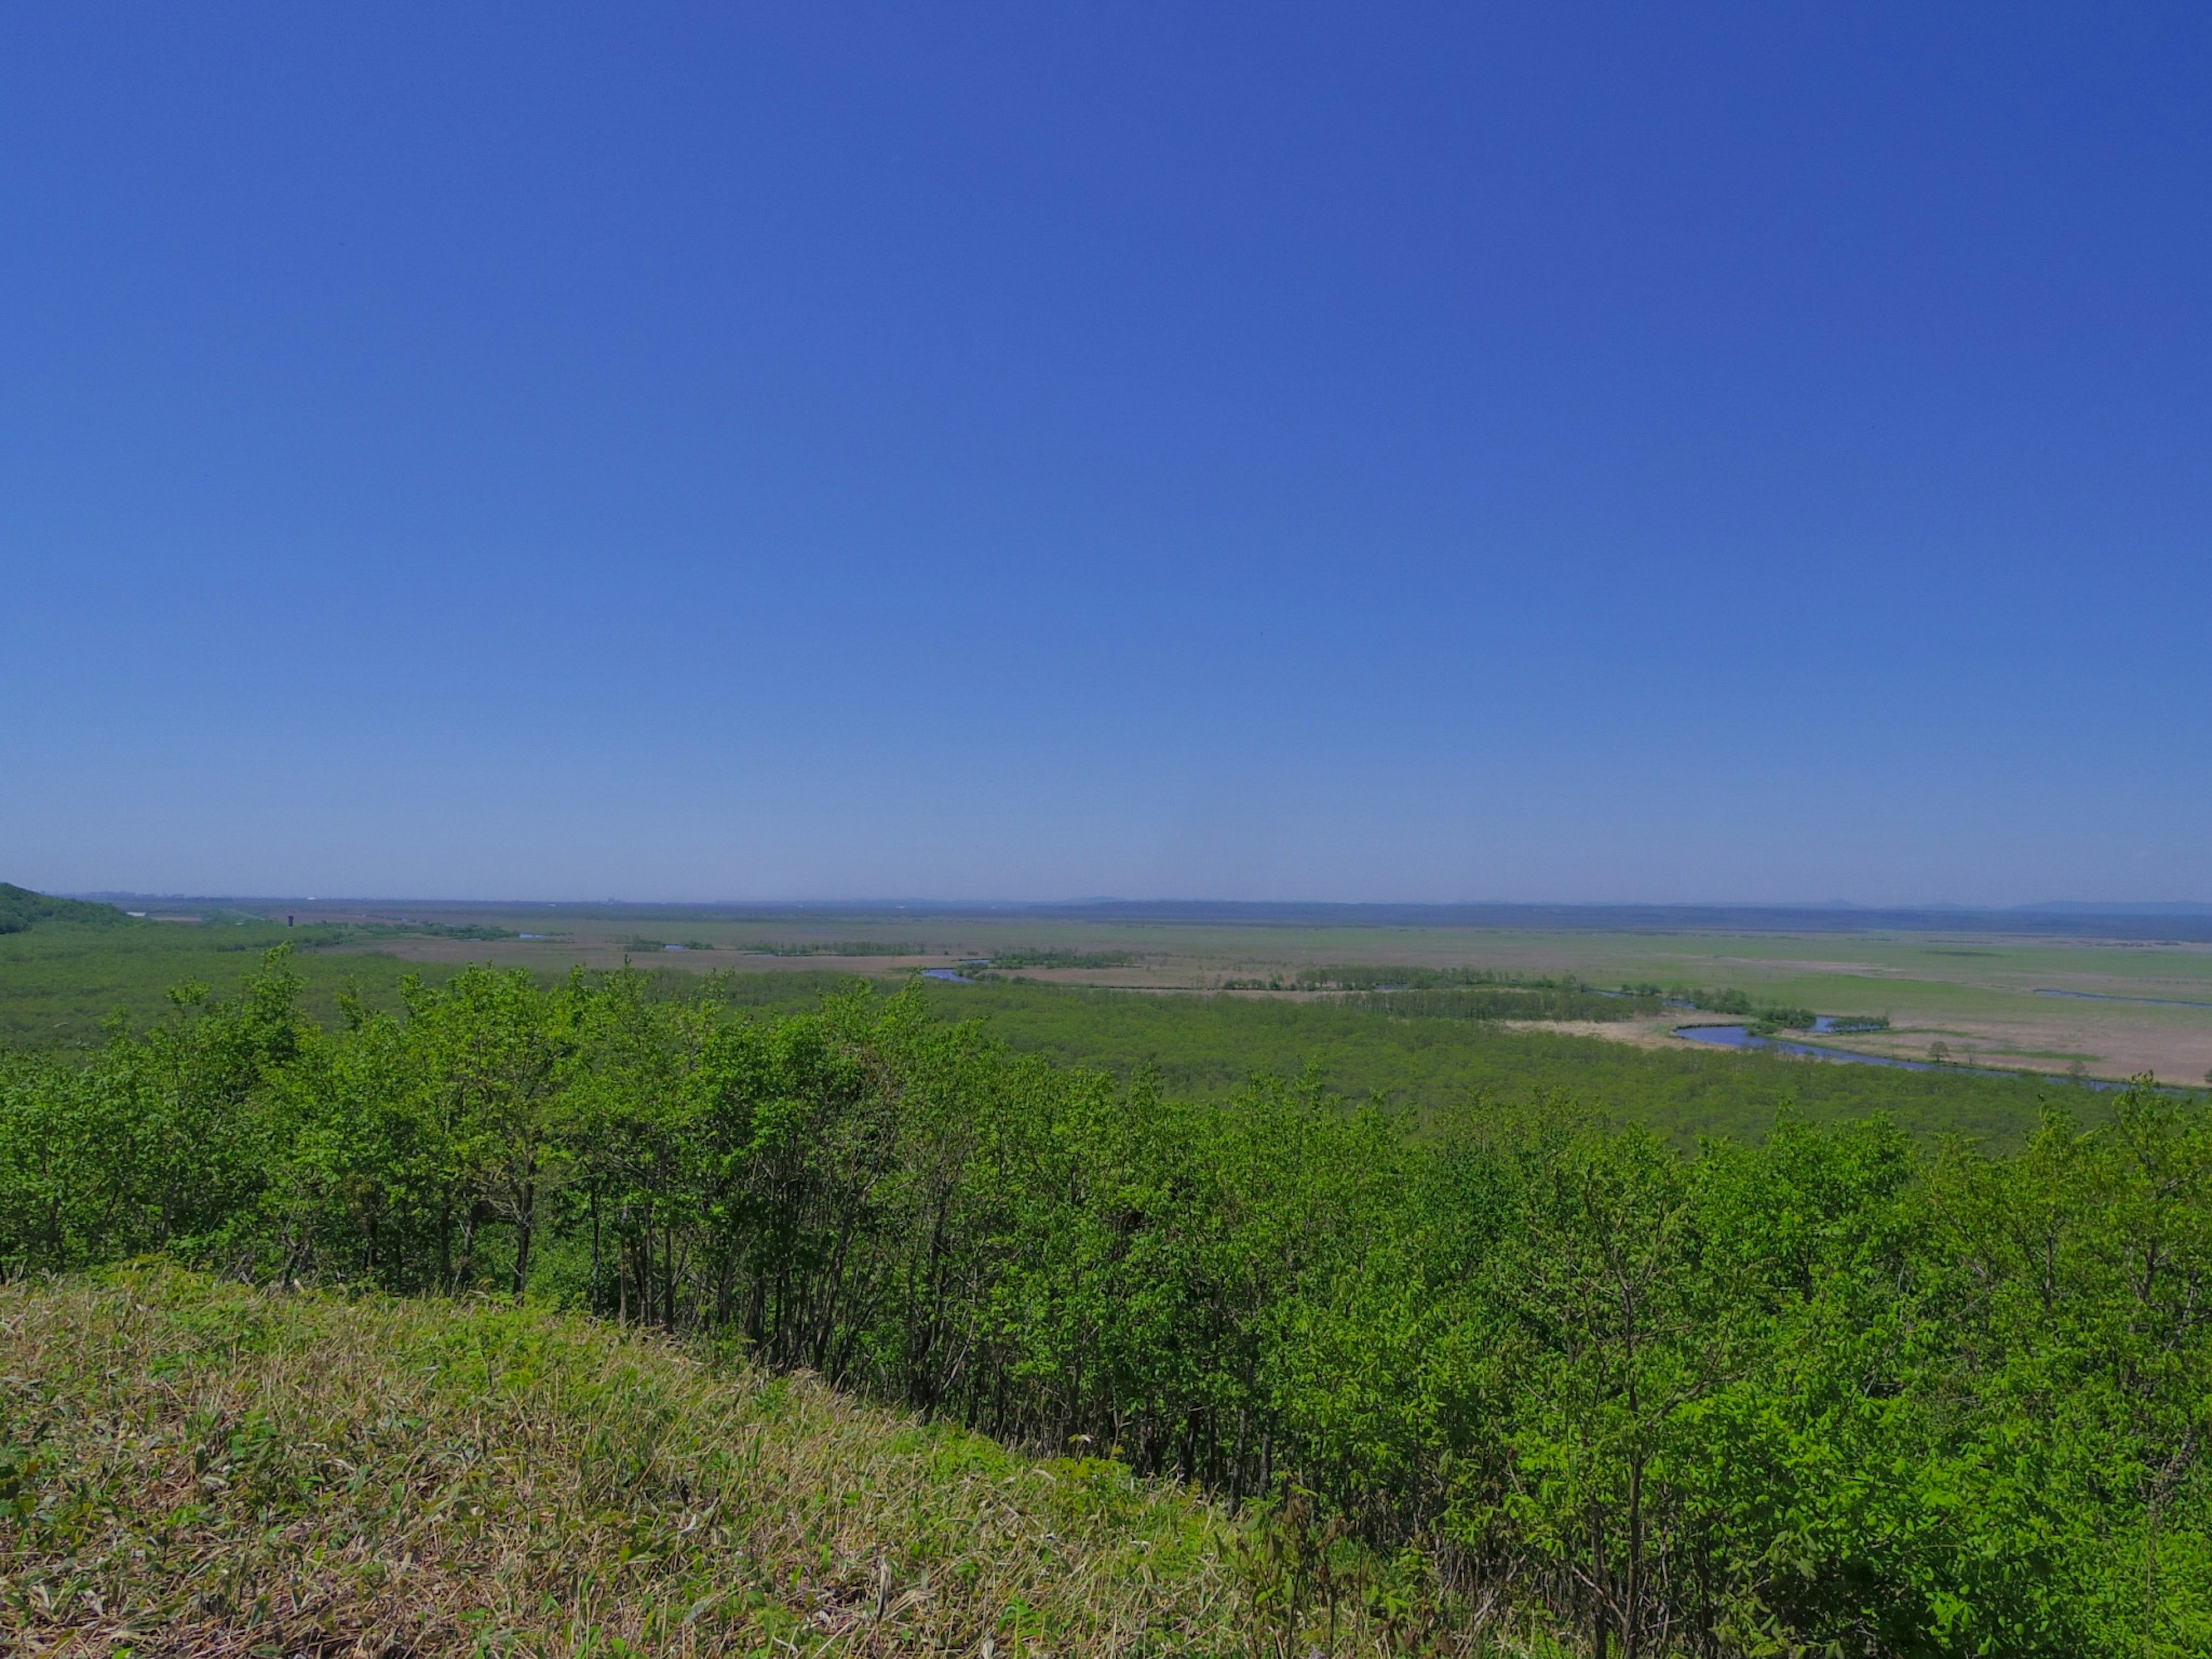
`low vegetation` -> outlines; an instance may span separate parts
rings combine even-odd
[[[846,940],[785,942],[749,942],[735,947],[744,953],[782,957],[907,957],[926,955],[926,945],[911,942],[859,939]]]
[[[2087,1120],[2103,1118],[2106,1097],[2029,1076],[1991,1077],[1959,1069],[1917,1073],[1808,1062],[1758,1051],[1641,1048],[1603,1038],[1512,1026],[1498,1019],[1433,1018],[1397,1013],[1403,992],[1313,1000],[1161,995],[1038,985],[931,983],[922,989],[929,1007],[947,1018],[973,1018],[1015,1051],[1043,1055],[1063,1066],[1107,1071],[1125,1085],[1149,1073],[1170,1096],[1220,1101],[1233,1098],[1259,1073],[1312,1079],[1328,1092],[1358,1101],[1379,1096],[1391,1110],[1425,1118],[1462,1111],[1480,1099],[1533,1108],[1556,1096],[1598,1103],[1616,1121],[1647,1126],[1688,1153],[1707,1135],[1758,1139],[1786,1103],[1808,1121],[1834,1123],[1885,1111],[1922,1142],[1959,1134],[1992,1149],[2017,1147],[2035,1127],[2046,1102],[2057,1098]],[[790,1000],[795,987],[756,985],[759,975],[728,981],[723,994]]]
[[[1061,949],[1033,946],[997,950],[987,958],[977,958],[977,965],[999,972],[1016,972],[1030,969],[1099,969],[1130,967],[1144,959],[1129,951]]]
[[[1404,1113],[1347,1104],[1317,1083],[1261,1079],[1213,1101],[1007,1052],[976,1025],[933,1019],[925,992],[843,994],[806,1014],[743,1015],[708,999],[659,999],[642,974],[577,975],[556,988],[478,968],[325,1031],[303,1017],[282,954],[230,1001],[185,994],[172,1020],[80,1062],[19,1056],[0,1082],[0,1255],[19,1277],[73,1273],[150,1250],[258,1285],[312,1284],[459,1302],[493,1294],[599,1316],[611,1342],[701,1343],[1042,1453],[1079,1449],[1148,1516],[1172,1478],[1237,1514],[1252,1586],[1244,1613],[1165,1613],[1139,1645],[1247,1638],[1277,1613],[1283,1652],[1472,1644],[1540,1625],[1601,1653],[2108,1656],[2203,1653],[2212,1634],[2212,1128],[2203,1106],[2142,1089],[2087,1129],[2052,1111],[2011,1157],[1914,1139],[1880,1116],[1823,1127],[1784,1113],[1761,1140],[1710,1140],[1687,1158],[1645,1129],[1610,1126],[1561,1096]],[[589,1612],[633,1574],[673,1573],[664,1608],[691,1594],[684,1522],[714,1482],[676,1475],[678,1508],[591,1522],[590,1571],[514,1566],[544,1620],[593,1618],[626,1641],[684,1642],[645,1611]],[[589,1415],[490,1437],[429,1463],[440,1480],[565,1480]],[[236,1584],[206,1617],[234,1618],[293,1525],[282,1509],[205,1552]],[[210,1499],[159,1485],[67,1523],[179,1536]],[[396,1527],[418,1511],[464,1529],[481,1517],[434,1483],[374,1498]],[[524,1350],[514,1364],[446,1360],[456,1387],[550,1374]],[[161,1370],[111,1359],[76,1374],[134,1402]],[[908,1647],[979,1642],[974,1607]],[[56,1407],[14,1437],[33,1460],[72,1413]],[[260,1434],[223,1419],[238,1486]],[[601,1513],[518,1498],[512,1522]],[[77,1555],[17,1534],[25,1571]],[[319,1504],[362,1459],[340,1450],[321,1469]],[[1102,1583],[1145,1572],[1105,1542]],[[1183,1567],[1142,1589],[1181,1607]],[[836,1546],[818,1558],[821,1583],[848,1582]],[[131,1591],[112,1553],[100,1605]],[[373,1302],[392,1322],[461,1317]],[[74,1474],[32,1503],[77,1504]],[[432,1366],[394,1336],[403,1376]],[[906,1594],[896,1563],[876,1601]]]
[[[0,1613],[21,1654],[713,1654],[751,1651],[1133,1654],[1243,1652],[1241,1629],[1285,1627],[1241,1532],[1203,1501],[1101,1460],[1023,1460],[977,1436],[863,1407],[810,1378],[775,1376],[714,1350],[599,1322],[469,1297],[405,1300],[261,1291],[155,1267],[59,1283],[19,1280],[1,1292]],[[1361,1609],[1346,1606],[1340,1628],[1361,1627]]]

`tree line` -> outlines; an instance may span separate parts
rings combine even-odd
[[[2139,1089],[2094,1130],[2050,1112],[2023,1152],[1992,1158],[1957,1143],[1924,1151],[1881,1117],[1820,1128],[1784,1114],[1760,1144],[1713,1140],[1691,1158],[1561,1098],[1407,1115],[1335,1099],[1314,1082],[1261,1078],[1229,1101],[1178,1102],[1157,1085],[1012,1055],[975,1025],[933,1019],[919,992],[836,994],[805,1014],[744,1013],[629,970],[544,984],[480,967],[323,1030],[299,1012],[300,981],[279,951],[234,999],[182,987],[169,1019],[81,1058],[15,1054],[0,1062],[0,1259],[12,1273],[64,1271],[155,1250],[258,1281],[562,1298],[611,1318],[741,1340],[755,1355],[1033,1447],[1075,1448],[1206,1485],[1233,1504],[1294,1505],[1364,1546],[1415,1559],[1464,1618],[1540,1606],[1596,1654],[2166,1656],[2212,1652],[2212,1129],[2203,1105]]]

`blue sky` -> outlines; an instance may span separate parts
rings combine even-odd
[[[2187,6],[359,7],[10,7],[0,40],[0,878],[57,890],[475,896],[2024,901],[2212,897],[2212,12]]]

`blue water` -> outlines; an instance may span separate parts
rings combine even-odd
[[[1674,1028],[1674,1035],[1687,1040],[1733,1048],[1760,1048],[1801,1057],[1848,1063],[1865,1064],[1918,1072],[1940,1071],[2013,1079],[2036,1078],[2049,1083],[2076,1085],[2100,1091],[2122,1090],[2131,1086],[2127,1083],[2105,1079],[2076,1079],[2020,1070],[1915,1061],[1838,1049],[1784,1039],[1752,1036],[1746,1025],[1740,1024],[1688,1025]],[[1832,1028],[1833,1017],[1819,1017],[1814,1030]],[[2160,1085],[2161,1093],[2183,1092],[2170,1085]]]
[[[1787,1039],[1753,1036],[1745,1024],[1689,1025],[1675,1028],[1674,1035],[1688,1040],[1734,1048],[1756,1048],[1803,1057],[1920,1071],[1940,1069],[1932,1064],[1836,1049]],[[1816,1020],[1815,1031],[1831,1029],[1833,1017],[1823,1017]],[[1978,1068],[1947,1067],[1954,1070]]]
[[[2173,999],[2124,996],[2105,994],[2095,994],[2051,988],[2038,988],[2033,994],[2080,1000],[2102,1000],[2123,1003],[2159,1006],[2172,1006],[2196,1008],[2212,1008],[2212,1002],[2192,1001]]]
[[[922,976],[941,981],[967,984],[975,982],[972,978],[948,967],[922,969]]]

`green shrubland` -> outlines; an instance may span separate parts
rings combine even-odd
[[[1255,1073],[1316,1077],[1330,1092],[1360,1099],[1380,1095],[1391,1109],[1419,1115],[1457,1113],[1478,1097],[1527,1103],[1561,1095],[1598,1104],[1614,1120],[1649,1126],[1688,1152],[1707,1134],[1759,1139],[1786,1103],[1813,1121],[1840,1121],[1885,1111],[1923,1141],[1963,1134],[1991,1147],[2020,1146],[2054,1095],[2086,1116],[2105,1112],[2103,1097],[2029,1076],[1992,1076],[1959,1070],[1915,1073],[1844,1064],[1817,1064],[1753,1050],[1651,1049],[1600,1037],[1507,1027],[1496,1018],[1437,1017],[1423,1010],[1422,999],[1488,995],[1480,986],[1463,992],[1358,994],[1322,1000],[1148,994],[1100,989],[1011,984],[962,986],[932,983],[923,988],[930,1006],[948,1018],[975,1018],[1015,1051],[1043,1054],[1065,1066],[1106,1070],[1127,1083],[1150,1071],[1174,1096],[1227,1100],[1247,1088]],[[730,981],[726,994],[765,996],[744,976]]]
[[[139,921],[113,906],[46,895],[0,881],[0,935],[29,931],[33,927],[62,924],[106,929],[134,927]]]
[[[1212,1604],[1227,1638],[1274,1628],[1285,1652],[1462,1644],[1534,1622],[1590,1650],[1639,1654],[2171,1656],[2212,1650],[2212,1129],[2202,1105],[2140,1089],[2087,1128],[2052,1110],[2010,1155],[1919,1140],[1881,1115],[1824,1124],[1783,1112],[1761,1139],[1709,1139],[1693,1154],[1560,1094],[1484,1095],[1402,1112],[1264,1076],[1215,1099],[1009,1051],[975,1023],[935,1019],[924,994],[852,992],[795,1015],[657,996],[641,974],[576,975],[556,987],[478,968],[323,1030],[303,1017],[281,954],[234,1000],[182,1000],[171,1019],[82,1059],[16,1057],[0,1082],[0,1255],[25,1279],[153,1252],[248,1285],[327,1286],[468,1305],[492,1295],[743,1354],[749,1372],[800,1373],[1017,1449],[1095,1458],[1154,1504],[1167,1478],[1204,1491],[1237,1522],[1249,1600]],[[39,1460],[59,1419],[10,1406],[13,1456]],[[19,1501],[10,1583],[64,1559],[23,1528]],[[688,1549],[657,1509],[628,1535],[637,1552]],[[568,1434],[515,1426],[508,1479]],[[182,1488],[108,1506],[131,1518],[198,1499]],[[554,1575],[532,1589],[568,1618],[581,1581]],[[119,1399],[152,1382],[116,1360],[96,1383]],[[972,1622],[927,1641],[968,1652]],[[606,1627],[663,1632],[634,1610]]]

